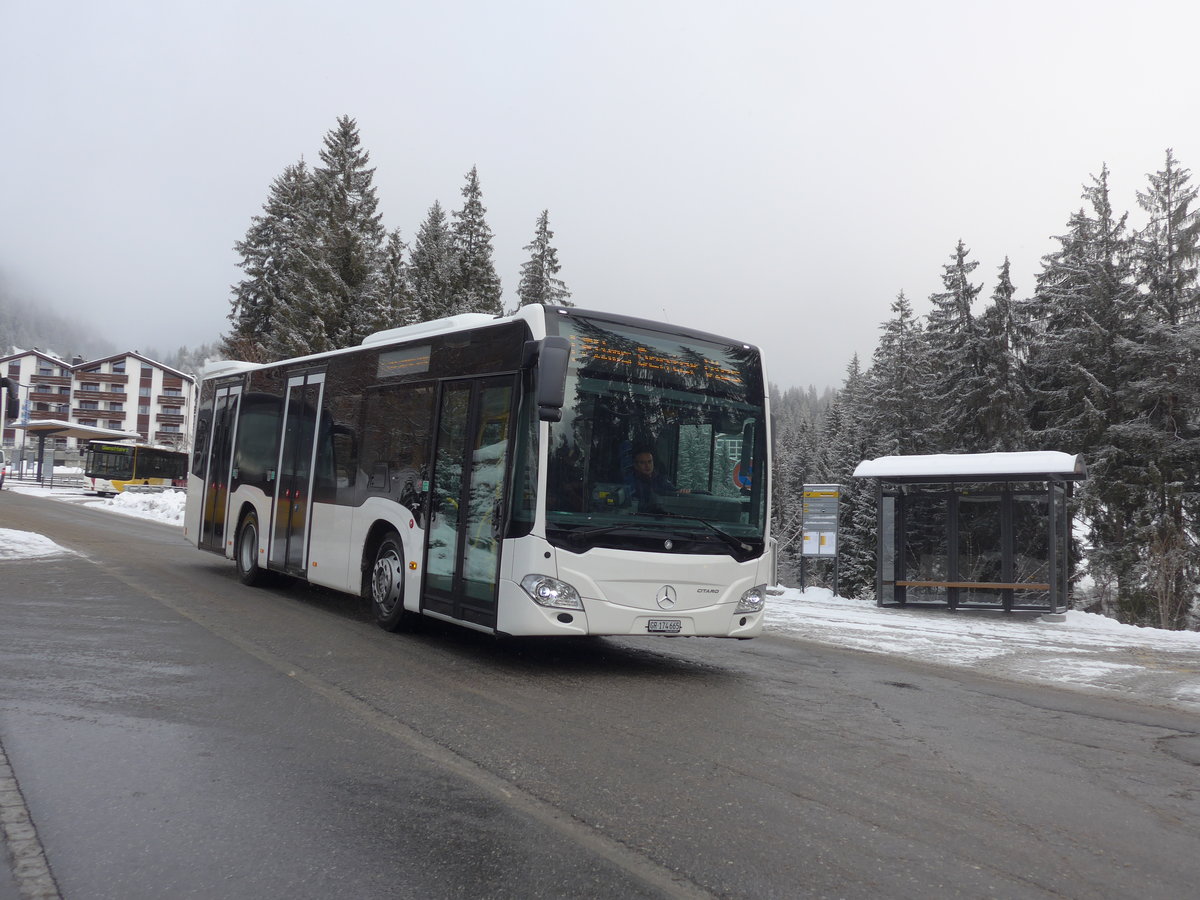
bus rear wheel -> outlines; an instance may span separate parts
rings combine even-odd
[[[267,573],[259,566],[259,532],[256,514],[252,510],[244,516],[238,529],[235,558],[240,581],[249,586],[257,586],[265,583]]]
[[[377,549],[367,586],[368,595],[376,623],[385,630],[394,631],[408,630],[415,624],[416,616],[404,608],[404,558],[402,545],[399,536],[393,531],[383,537]]]

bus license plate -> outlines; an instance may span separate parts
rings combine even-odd
[[[681,633],[682,629],[682,621],[678,619],[649,619],[647,625],[647,631],[650,633],[661,633],[674,634]]]

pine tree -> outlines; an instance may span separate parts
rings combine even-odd
[[[531,304],[574,306],[568,298],[572,295],[562,280],[557,277],[560,267],[557,257],[557,252],[550,242],[554,234],[548,224],[548,210],[543,210],[537,221],[533,240],[523,248],[530,253],[530,258],[522,265],[518,289],[519,307]]]
[[[318,294],[316,313],[323,327],[310,328],[312,352],[339,348],[359,343],[370,331],[381,310],[381,272],[386,231],[377,212],[378,201],[373,182],[374,168],[369,166],[369,153],[361,148],[356,122],[348,116],[341,116],[334,129],[327,133],[320,155],[322,165],[314,170],[313,178],[319,200],[318,233],[313,252],[313,281]]]
[[[409,280],[414,310],[418,321],[427,321],[451,315],[455,312],[453,292],[457,270],[452,238],[444,211],[436,200],[418,230],[410,257]]]
[[[818,422],[828,404],[818,400],[811,388],[807,395],[794,387],[781,395],[776,386],[771,387],[771,408],[774,422],[773,441],[775,447],[772,484],[773,534],[777,540],[778,565],[781,582],[795,583],[799,582],[802,543],[803,485],[816,477],[810,477],[817,454]]]
[[[929,415],[933,404],[925,395],[928,385],[928,360],[922,327],[902,290],[891,306],[892,318],[882,326],[882,335],[875,351],[869,375],[870,385],[870,405],[874,413],[872,427],[880,455],[908,455],[922,451],[921,436],[930,432],[934,424]]]
[[[383,254],[381,277],[379,310],[376,315],[373,330],[401,327],[419,321],[415,300],[410,283],[409,270],[405,260],[407,246],[401,237],[399,228],[389,233]]]
[[[279,341],[280,318],[305,288],[309,262],[305,249],[311,244],[316,206],[312,176],[303,161],[287,167],[273,182],[262,215],[254,216],[244,239],[234,244],[234,248],[241,258],[238,264],[247,277],[233,286],[230,311],[231,330],[222,340],[222,353],[230,357],[252,361],[271,361],[285,356]]]
[[[844,596],[873,598],[876,572],[876,503],[873,485],[866,480],[852,478],[853,473],[860,462],[880,455],[871,423],[873,412],[871,405],[871,379],[862,370],[856,353],[847,369],[847,377],[832,406],[825,424],[824,444],[829,450],[822,480],[841,485],[838,561],[839,571],[839,592]]]
[[[968,261],[969,251],[960,238],[949,264],[945,265],[942,278],[945,291],[931,295],[932,308],[926,319],[925,340],[928,351],[929,370],[928,395],[934,415],[932,426],[926,435],[926,444],[930,450],[945,452],[978,452],[984,444],[982,410],[987,401],[988,388],[982,373],[984,349],[980,327],[971,310],[982,286],[970,284],[970,274],[979,266],[977,261]]]
[[[1028,444],[1028,429],[1025,415],[1028,399],[1022,362],[1030,334],[1028,326],[1021,318],[1021,307],[1015,300],[1015,289],[1011,280],[1010,263],[1007,256],[1001,267],[997,285],[992,295],[992,302],[980,318],[983,349],[979,359],[981,381],[986,387],[980,412],[981,452],[1023,450]]]
[[[1117,216],[1111,209],[1107,165],[1083,191],[1086,206],[1070,218],[1068,233],[1058,238],[1060,249],[1046,257],[1030,309],[1036,331],[1029,353],[1030,417],[1033,440],[1044,448],[1085,454],[1090,474],[1078,493],[1078,511],[1090,527],[1089,567],[1096,582],[1114,584],[1117,606],[1109,611],[1125,622],[1144,621],[1149,598],[1138,580],[1137,514],[1142,505],[1139,495],[1146,470],[1143,454],[1126,428],[1125,386],[1136,379],[1130,350],[1136,345],[1130,324],[1135,304],[1125,215]]]
[[[476,170],[474,166],[467,175],[462,192],[464,199],[463,207],[454,213],[451,231],[456,265],[455,277],[452,288],[452,313],[470,312],[503,315],[500,281],[493,263],[492,232],[485,219],[486,210],[482,202],[482,194]]]
[[[1137,314],[1131,317],[1134,350],[1131,354],[1137,377],[1121,391],[1129,418],[1123,429],[1127,440],[1141,446],[1147,463],[1138,540],[1145,548],[1142,569],[1150,602],[1149,623],[1165,628],[1187,628],[1197,597],[1200,555],[1193,526],[1200,511],[1200,362],[1195,348],[1200,347],[1200,295],[1197,285],[1197,267],[1200,262],[1200,219],[1191,208],[1198,195],[1188,170],[1180,167],[1169,149],[1163,170],[1149,176],[1149,190],[1138,193],[1138,203],[1149,216],[1149,223],[1134,237],[1136,278],[1140,289]]]

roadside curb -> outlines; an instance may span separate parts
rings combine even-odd
[[[22,900],[61,900],[61,895],[50,869],[44,850],[4,750],[0,745],[0,826],[13,877]]]

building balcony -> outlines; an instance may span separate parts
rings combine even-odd
[[[71,378],[67,376],[54,376],[50,375],[34,374],[30,380],[39,385],[62,386],[71,386]]]
[[[160,424],[170,424],[183,425],[185,422],[185,416],[181,414],[178,415],[174,414],[158,413],[155,417],[155,421]]]
[[[73,396],[74,402],[85,401],[96,401],[125,403],[129,402],[129,395],[123,392],[89,391],[77,390]]]
[[[56,404],[68,403],[71,395],[54,392],[45,392],[31,391],[28,396],[29,402],[38,402]]]
[[[81,417],[92,419],[111,420],[119,420],[124,421],[126,417],[126,412],[113,410],[99,409],[73,408],[71,412],[72,417],[76,418]]]

